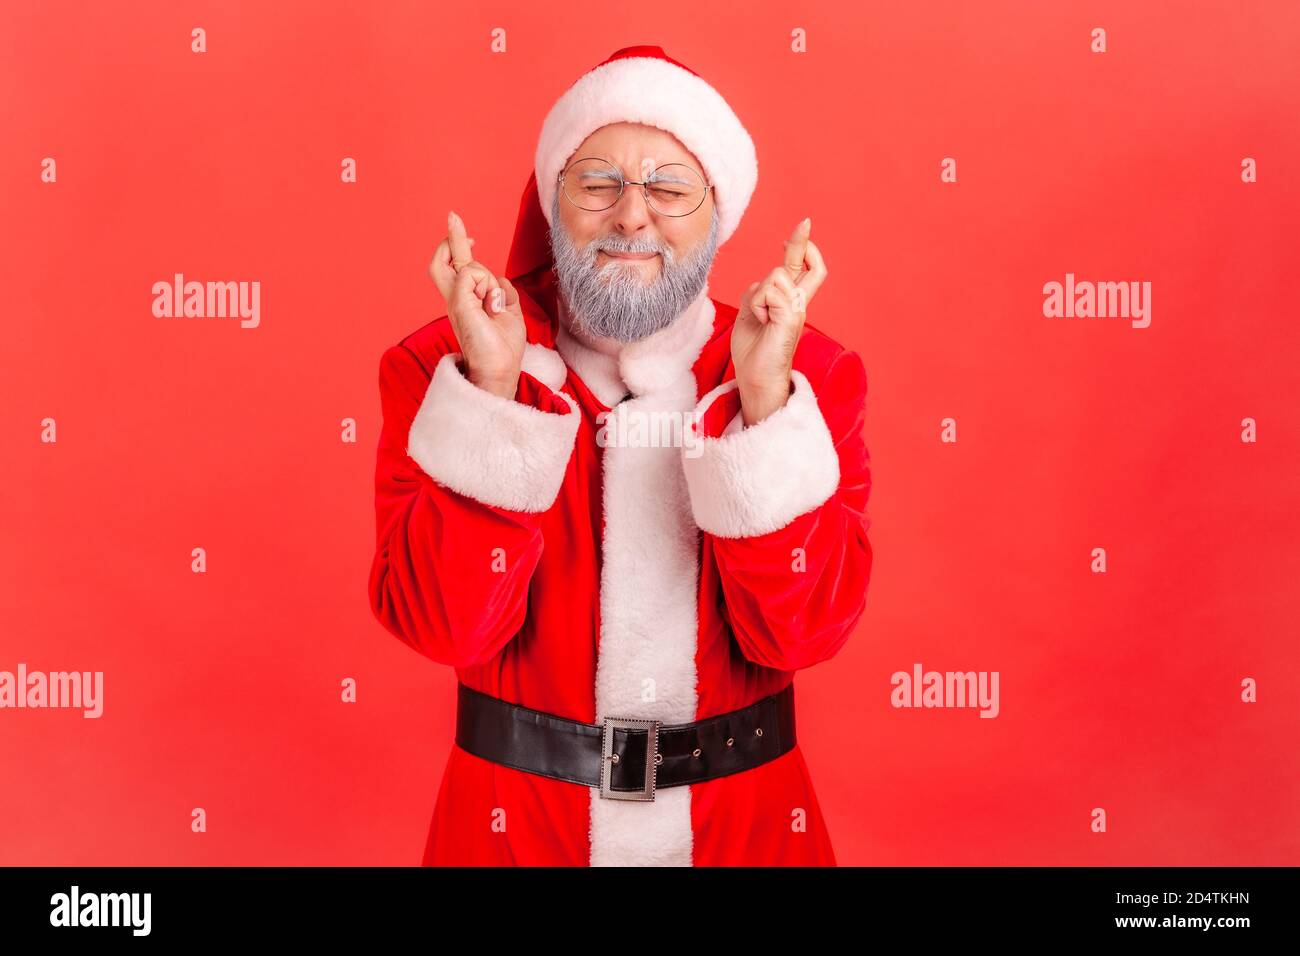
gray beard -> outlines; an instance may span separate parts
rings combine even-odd
[[[571,323],[587,333],[624,342],[638,341],[668,326],[704,290],[717,248],[718,220],[716,206],[712,207],[710,231],[705,239],[679,262],[668,244],[649,238],[628,239],[616,234],[596,238],[577,250],[562,222],[559,209],[560,198],[558,189],[552,204],[550,241],[559,287]],[[600,250],[626,252],[652,252],[661,254],[661,270],[652,282],[644,283],[638,270],[611,261],[597,271],[595,261]]]

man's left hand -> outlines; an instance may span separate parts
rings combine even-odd
[[[745,426],[754,425],[785,406],[792,389],[791,371],[795,351],[805,323],[808,305],[828,274],[821,253],[810,239],[811,220],[807,218],[798,224],[785,246],[784,262],[763,280],[752,284],[742,298],[731,339],[731,347]]]

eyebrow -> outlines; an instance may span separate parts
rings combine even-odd
[[[582,171],[583,178],[595,178],[615,180],[620,177],[615,172],[608,170],[596,168],[587,168]]]
[[[672,174],[660,174],[657,170],[650,176],[650,181],[655,182],[660,182],[677,183],[685,185],[693,185],[693,180],[680,176],[676,176]]]

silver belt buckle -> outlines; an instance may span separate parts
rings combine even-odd
[[[655,800],[656,768],[661,761],[658,751],[658,737],[660,721],[648,719],[606,717],[603,722],[602,735],[602,753],[600,787],[600,797],[605,798],[627,800],[650,801]],[[643,789],[639,791],[615,791],[611,789],[613,765],[619,760],[618,755],[613,752],[615,728],[647,730],[646,764]]]

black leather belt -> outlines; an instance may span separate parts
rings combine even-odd
[[[665,724],[648,719],[607,717],[598,725],[572,720],[505,701],[459,683],[456,744],[471,754],[509,767],[576,784],[599,788],[602,799],[653,800],[656,789],[705,781],[750,769],[783,755],[796,745],[793,681],[782,690],[736,711],[685,724]]]

